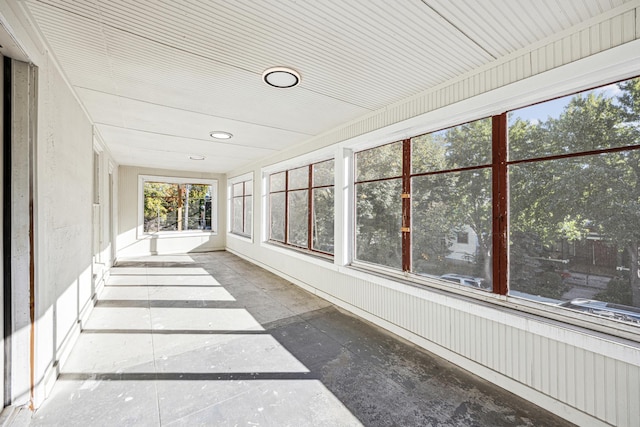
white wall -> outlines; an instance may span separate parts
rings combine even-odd
[[[289,150],[227,174],[232,178],[252,171],[255,175],[253,241],[228,236],[227,249],[286,278],[304,288],[406,338],[480,376],[580,425],[606,425],[635,426],[640,418],[640,332],[633,326],[620,326],[527,301],[471,290],[420,286],[403,280],[376,276],[349,266],[352,226],[349,206],[353,206],[352,173],[349,169],[351,150],[397,140],[494,114],[591,87],[640,75],[640,11],[631,8],[614,16],[610,15],[523,52],[517,52],[506,59],[349,123]],[[326,154],[327,149],[336,157],[336,256],[333,263],[264,243],[266,199],[259,183],[269,171]]]
[[[154,254],[163,254],[212,251],[225,249],[226,239],[226,177],[223,175],[193,172],[143,168],[128,166],[119,166],[118,228],[117,247],[117,258],[123,258]],[[217,227],[214,223],[214,233],[207,233],[161,234],[143,234],[139,232],[139,204],[140,198],[138,182],[141,175],[146,175],[166,177],[202,179],[217,180],[217,199],[215,203]]]
[[[22,369],[23,363],[29,371],[27,383],[23,381],[14,390],[16,405],[30,399],[30,389],[33,385],[33,405],[38,408],[50,390],[57,375],[59,365],[63,364],[80,331],[81,323],[93,306],[92,299],[95,294],[95,284],[92,278],[92,156],[94,144],[93,128],[86,113],[73,94],[46,47],[34,32],[28,20],[17,2],[0,2],[0,21],[11,35],[22,52],[37,69],[37,100],[29,124],[35,126],[34,163],[34,211],[35,299],[34,349],[33,354],[28,343],[19,342],[15,352],[19,356],[11,364]],[[29,295],[29,280],[17,284],[19,293]],[[30,311],[21,301],[14,301],[14,312]],[[112,161],[107,150],[103,154],[105,162]],[[25,334],[31,334],[30,325],[23,325]]]

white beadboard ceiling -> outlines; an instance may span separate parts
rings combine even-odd
[[[556,34],[622,5],[626,0],[294,0],[24,0],[25,6],[118,164],[159,168],[223,173],[306,140],[356,118],[447,81]],[[300,86],[289,89],[275,89],[261,82],[262,71],[273,66],[291,66],[303,76]],[[235,136],[229,141],[215,141],[208,136],[211,130],[226,130]],[[205,161],[189,160],[189,155],[205,155]]]

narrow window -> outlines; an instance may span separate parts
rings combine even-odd
[[[236,234],[251,237],[252,212],[253,190],[253,180],[246,180],[239,182],[233,183],[231,187],[231,232]]]
[[[269,195],[270,207],[269,215],[270,229],[269,240],[300,249],[329,255],[333,255],[334,247],[333,229],[334,225],[334,160],[329,160],[269,175],[270,191]]]
[[[509,161],[508,165],[510,217],[509,261],[510,294],[530,299],[559,304],[571,309],[640,324],[640,283],[638,252],[640,245],[640,152],[640,78],[631,80],[560,98],[509,113]]]

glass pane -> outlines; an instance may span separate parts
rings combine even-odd
[[[517,165],[509,167],[510,191],[510,294],[554,304],[607,317],[640,324],[640,278],[638,270],[640,241],[640,150],[636,150]]]
[[[284,242],[285,232],[285,193],[276,193],[270,195],[270,239],[282,242]]]
[[[382,181],[360,184],[356,184],[356,259],[386,266],[398,269],[402,269],[401,219],[402,215],[401,193],[402,183],[400,179]]]
[[[486,118],[436,132],[415,137],[411,139],[412,155],[412,173],[420,173],[447,170],[475,166],[487,165],[491,163],[492,131],[492,119]]]
[[[412,264],[414,273],[463,285],[486,290],[491,290],[491,237],[492,223],[491,170],[487,168],[475,170],[416,177],[412,179]]]
[[[199,230],[211,230],[211,186],[203,184],[180,184],[145,182],[144,187],[144,232]]]
[[[310,167],[306,166],[301,168],[295,169],[289,171],[289,185],[288,189],[291,190],[306,188],[309,186],[309,168]]]
[[[237,197],[233,199],[232,227],[232,231],[236,233],[243,233],[243,198]]]
[[[180,198],[177,184],[150,182],[144,182],[144,232],[157,232],[178,229],[177,222]]]
[[[308,190],[302,190],[289,192],[288,230],[288,243],[307,248],[308,246]]]
[[[286,181],[285,178],[285,172],[279,172],[281,173],[277,173],[270,176],[270,192],[283,191],[285,190]]]
[[[333,254],[334,252],[334,190],[332,186],[327,188],[317,189],[313,190],[313,230],[312,247],[316,250]]]
[[[324,162],[318,163],[313,165],[313,187],[323,186],[327,186],[334,185],[334,160],[330,160]]]
[[[211,221],[210,186],[202,184],[184,184],[183,187],[184,201],[183,199],[184,215],[187,221],[184,221],[184,230],[211,230]]]
[[[356,166],[356,181],[362,181],[387,178],[401,176],[402,170],[402,141],[385,145],[371,149],[359,152],[355,154]]]
[[[599,88],[520,109],[509,113],[509,160],[525,159],[633,145],[640,143],[638,132],[624,132],[633,128],[640,118],[637,106],[633,101],[640,89],[640,77],[628,81]]]
[[[250,181],[245,181],[245,195],[252,195],[253,193],[253,180],[248,180]]]
[[[244,234],[251,236],[252,226],[252,196],[248,196],[246,197],[245,198],[245,215]]]
[[[241,182],[239,183],[237,183],[233,184],[232,191],[232,196],[234,197],[238,197],[243,195],[243,183]]]

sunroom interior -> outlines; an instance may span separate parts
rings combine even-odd
[[[227,251],[265,269],[310,292],[576,424],[633,426],[640,414],[640,0],[576,0],[543,2],[414,0],[392,5],[383,1],[334,2],[220,1],[142,2],[133,1],[9,0],[0,3],[0,52],[3,56],[2,157],[4,406],[42,406],[115,262],[143,256]]]

